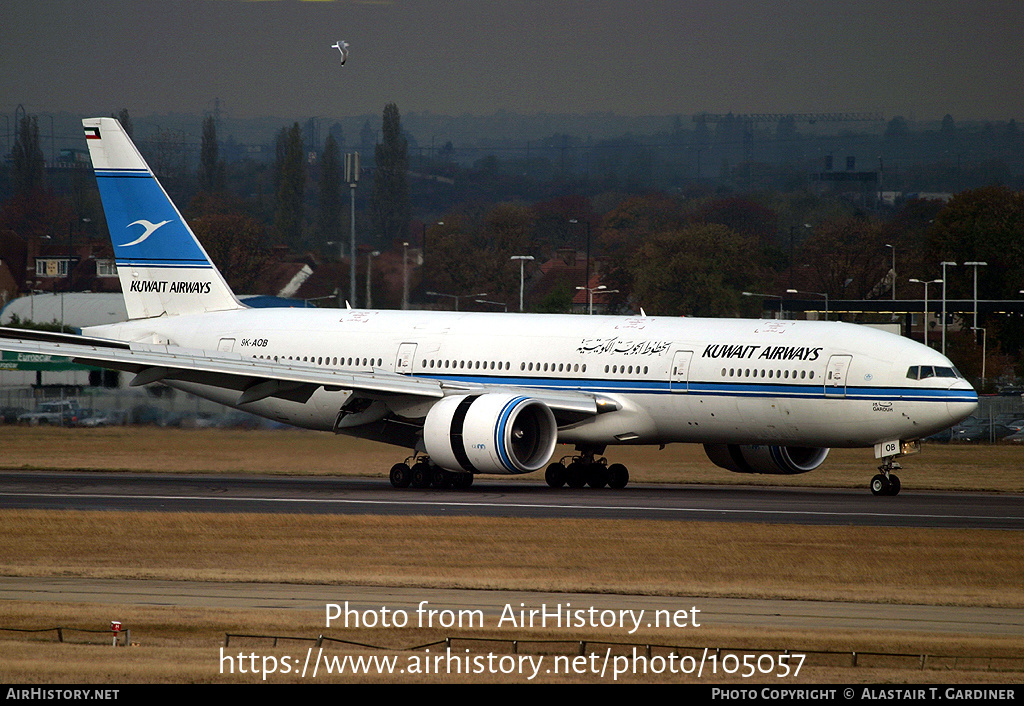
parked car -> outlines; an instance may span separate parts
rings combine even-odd
[[[84,410],[79,405],[76,400],[62,400],[41,403],[36,411],[22,414],[18,417],[18,424],[39,425],[74,426],[82,416]]]
[[[1024,444],[1024,430],[1021,430],[1003,438],[1001,441],[1005,443],[1014,444]]]
[[[1014,433],[1014,431],[1005,425],[984,421],[977,423],[955,427],[953,431],[952,441],[973,443],[980,442],[998,441]]]
[[[20,416],[28,412],[28,410],[22,407],[17,407],[10,406],[0,408],[0,424],[17,424]]]
[[[77,422],[79,426],[92,428],[110,426],[123,425],[125,422],[125,412],[116,410],[112,411],[86,410]]]

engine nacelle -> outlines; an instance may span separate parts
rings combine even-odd
[[[787,475],[804,473],[815,469],[823,463],[829,452],[828,448],[722,444],[704,444],[705,451],[710,460],[717,465],[730,471],[742,473],[781,474]]]
[[[517,474],[532,472],[544,467],[552,456],[557,439],[557,424],[551,410],[541,401],[520,395],[490,393],[478,395],[464,395],[445,397],[431,407],[424,422],[423,435],[425,449],[434,463],[448,470],[484,473]]]

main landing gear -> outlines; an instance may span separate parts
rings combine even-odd
[[[472,485],[474,476],[470,473],[449,471],[432,464],[428,456],[413,456],[406,459],[404,463],[395,464],[391,469],[389,477],[391,483],[394,488],[402,488],[411,487],[423,489],[428,488],[442,489],[446,488],[465,489]]]
[[[891,471],[901,469],[900,464],[896,462],[892,456],[885,458],[883,463],[879,468],[880,473],[874,476],[871,480],[870,486],[872,494],[878,496],[886,495],[891,496],[898,495],[901,489],[901,483],[899,477]]]
[[[629,478],[628,469],[622,464],[607,464],[605,457],[595,458],[595,452],[579,450],[579,455],[562,457],[559,461],[549,465],[545,474],[545,480],[550,487],[559,488],[565,485],[571,488],[581,488],[588,486],[595,488],[609,487],[615,489],[621,489],[627,485]]]

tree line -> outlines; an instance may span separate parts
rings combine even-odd
[[[988,262],[978,276],[978,299],[1020,299],[1024,281],[1024,193],[997,184],[960,191],[947,200],[912,199],[890,209],[870,209],[840,193],[820,193],[808,188],[745,191],[694,181],[668,193],[645,187],[598,189],[554,175],[544,190],[530,191],[518,178],[505,179],[494,161],[453,172],[452,181],[478,181],[487,186],[440,210],[425,207],[424,195],[448,188],[447,181],[415,179],[397,105],[383,109],[379,144],[357,190],[358,240],[399,257],[408,245],[420,253],[411,274],[413,305],[436,305],[427,290],[459,296],[482,293],[514,310],[518,304],[519,268],[512,255],[533,256],[526,273],[528,285],[540,281],[542,264],[589,247],[593,272],[614,295],[605,297],[613,311],[676,316],[759,316],[790,289],[828,294],[832,299],[880,299],[890,297],[894,285],[901,299],[921,297],[920,287],[908,280],[940,278],[939,262]],[[275,161],[249,182],[239,181],[223,158],[214,117],[204,119],[198,169],[192,178],[171,185],[188,198],[186,216],[233,288],[256,292],[264,268],[282,248],[336,258],[346,238],[349,215],[339,140],[332,132],[321,145],[306,145],[298,122],[277,132]],[[102,216],[91,190],[70,198],[48,188],[35,118],[22,119],[6,174],[13,195],[0,204],[0,256],[9,259],[26,237],[62,231],[88,213],[98,234]],[[987,331],[988,369],[1021,374],[1024,325],[1019,316],[989,315],[977,323]],[[966,374],[980,370],[980,351],[969,320],[966,333],[951,337],[949,353]],[[528,311],[568,311],[577,282],[525,297]],[[973,297],[973,272],[962,266],[947,271],[947,297],[961,299]],[[119,117],[129,130],[132,118],[123,110]],[[742,295],[744,291],[769,295],[764,299]],[[467,300],[464,307],[486,307]]]

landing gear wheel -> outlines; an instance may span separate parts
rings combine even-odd
[[[404,463],[398,463],[391,468],[389,477],[391,483],[394,488],[404,488],[408,487],[412,479],[411,469]]]
[[[411,472],[412,475],[411,482],[412,487],[420,489],[429,488],[432,477],[430,465],[422,461],[413,465]]]
[[[430,487],[436,489],[442,489],[450,487],[452,481],[451,474],[447,471],[439,467],[433,466],[430,471]]]
[[[472,486],[474,478],[473,474],[469,473],[452,473],[452,480],[451,484],[454,489],[466,489]]]
[[[901,489],[901,483],[899,477],[894,474],[889,474],[889,478],[888,478],[890,486],[889,495],[894,496],[898,495]]]
[[[608,483],[608,471],[606,465],[595,462],[590,464],[586,468],[586,483],[592,488],[598,489],[605,487]]]
[[[548,486],[552,488],[560,488],[565,485],[567,473],[565,467],[558,463],[552,463],[547,468],[545,475],[545,480]]]
[[[608,476],[608,486],[613,489],[619,489],[623,488],[627,485],[629,478],[628,469],[622,464],[613,464],[607,468]]]
[[[587,479],[586,466],[582,463],[578,461],[573,461],[566,469],[566,484],[571,488],[582,488],[586,485]]]
[[[872,494],[878,496],[887,495],[891,495],[891,485],[889,480],[884,474],[877,474],[872,478],[870,486]]]

